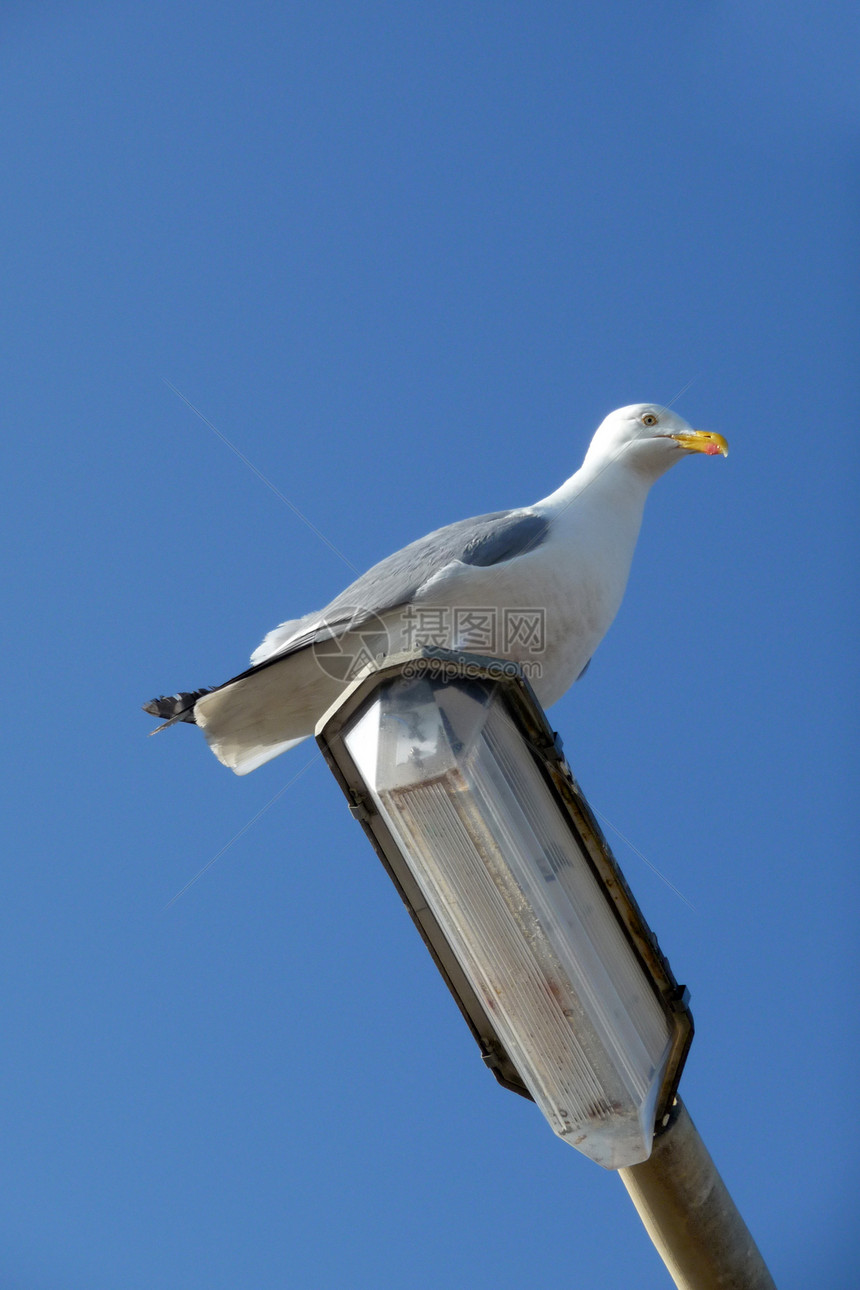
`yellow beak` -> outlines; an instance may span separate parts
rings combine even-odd
[[[721,454],[727,457],[729,451],[726,439],[722,436],[714,432],[694,430],[690,432],[681,432],[668,436],[678,442],[688,451],[704,453],[708,455],[714,455]]]

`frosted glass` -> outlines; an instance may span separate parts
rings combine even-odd
[[[385,685],[344,736],[348,749],[457,958],[526,1086],[556,1133],[607,1168],[639,1163],[650,1154],[656,1099],[669,1055],[672,1035],[668,1019],[582,851],[496,689],[482,682],[406,681],[399,678]]]

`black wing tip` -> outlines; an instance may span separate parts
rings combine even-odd
[[[198,699],[211,692],[211,688],[205,688],[192,692],[182,692],[169,696],[161,696],[153,699],[142,705],[142,710],[148,714],[160,718],[164,723],[157,728],[160,730],[181,721],[196,724],[193,708]]]

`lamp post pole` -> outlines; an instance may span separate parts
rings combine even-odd
[[[752,1237],[726,1187],[684,1104],[676,1097],[667,1127],[655,1138],[650,1156],[646,1161],[617,1170],[652,1241],[679,1290],[775,1290],[775,1284]]]

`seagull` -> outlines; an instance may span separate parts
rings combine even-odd
[[[366,665],[389,653],[426,646],[469,650],[520,663],[543,707],[554,704],[584,672],[621,605],[649,489],[673,464],[692,453],[728,455],[727,441],[717,433],[696,429],[660,404],[634,404],[611,412],[596,430],[581,467],[555,491],[533,505],[454,522],[410,544],[373,566],[322,610],[283,623],[270,632],[251,656],[251,667],[220,686],[153,699],[143,710],[162,719],[158,731],[182,721],[199,725],[217,759],[242,776],[313,735],[318,720]]]

